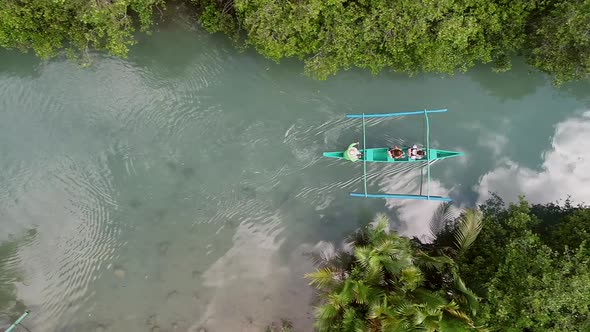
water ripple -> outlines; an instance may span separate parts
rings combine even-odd
[[[41,330],[51,330],[50,326],[55,326],[63,314],[74,311],[88,298],[90,284],[95,278],[103,262],[112,258],[119,245],[117,239],[120,232],[112,221],[114,209],[117,205],[108,171],[104,167],[100,170],[75,161],[69,158],[63,158],[52,165],[45,165],[46,173],[37,175],[35,180],[18,205],[22,216],[39,225],[39,236],[22,253],[29,265],[26,275],[27,283],[40,291],[25,299],[27,303],[41,306],[36,315],[41,324]],[[51,180],[42,187],[40,177]],[[29,215],[22,215],[22,211],[29,211]]]

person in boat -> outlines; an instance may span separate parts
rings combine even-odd
[[[418,149],[416,145],[413,145],[412,147],[408,149],[408,154],[409,158],[414,159],[421,159],[425,156],[425,152],[421,149]]]
[[[356,161],[360,159],[362,156],[361,152],[355,147],[360,144],[357,142],[349,145],[347,149],[344,154],[344,159],[352,161]]]
[[[387,153],[388,153],[389,157],[393,159],[397,159],[404,158],[405,156],[403,150],[398,147],[399,146],[394,146],[394,147],[389,149]]]

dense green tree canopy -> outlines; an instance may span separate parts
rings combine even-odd
[[[356,66],[377,72],[386,67],[397,71],[410,73],[423,72],[435,72],[452,73],[456,70],[465,70],[478,62],[495,62],[501,70],[508,66],[508,56],[521,46],[524,40],[524,24],[533,9],[537,7],[536,1],[509,1],[504,2],[440,0],[436,1],[396,0],[349,1],[335,0],[312,0],[287,2],[276,0],[236,0],[234,6],[241,23],[248,34],[248,41],[263,54],[274,59],[292,56],[303,58],[309,72],[321,78],[340,70]]]
[[[557,1],[550,6],[548,10],[539,13],[537,18],[531,21],[531,31],[528,35],[529,39],[526,51],[529,55],[529,62],[534,66],[546,72],[554,74],[557,82],[589,77],[590,69],[590,0],[575,0],[571,1]]]
[[[525,200],[506,206],[499,197],[495,196],[482,206],[483,220],[481,233],[466,254],[456,258],[456,262],[466,283],[483,298],[481,309],[476,321],[494,331],[590,331],[590,253],[590,209],[580,206],[548,204],[530,206]]]
[[[125,56],[128,51],[128,47],[135,42],[133,34],[135,30],[135,25],[139,25],[142,30],[146,31],[152,22],[152,13],[154,6],[162,4],[164,0],[98,0],[94,1],[82,0],[0,0],[0,47],[26,50],[31,49],[40,57],[45,59],[55,56],[60,50],[64,49],[68,51],[68,55],[78,58],[87,56],[88,50],[105,50],[110,54],[118,56]]]
[[[496,70],[509,70],[511,57],[519,54],[525,56],[530,64],[542,71],[552,74],[558,83],[570,80],[588,78],[590,73],[590,0],[351,0],[183,0],[194,6],[203,27],[212,32],[223,32],[236,39],[243,35],[247,44],[252,46],[262,54],[277,61],[288,56],[303,59],[308,74],[321,79],[354,66],[368,69],[374,73],[385,69],[412,74],[420,72],[451,73],[466,70],[478,63],[493,63]],[[167,0],[0,0],[0,46],[24,50],[31,49],[43,58],[55,56],[63,48],[72,56],[85,56],[89,49],[105,50],[112,55],[126,56],[130,45],[135,43],[134,34],[137,27],[145,31],[151,26],[155,8],[163,6]]]
[[[497,70],[510,69],[510,57],[519,54],[525,55],[531,64],[541,70],[554,75],[556,83],[588,77],[590,72],[590,8],[590,0],[498,0],[486,1],[464,0],[417,1],[413,0],[237,0],[231,1],[193,0],[202,10],[201,22],[211,31],[224,31],[243,30],[246,34],[246,41],[264,55],[275,60],[294,56],[304,60],[306,71],[313,76],[322,78],[353,66],[370,69],[374,74],[385,68],[404,73],[430,72],[449,73],[466,70],[475,64],[492,62]]]

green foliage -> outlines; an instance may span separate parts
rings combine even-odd
[[[461,281],[462,289],[447,291],[441,288],[435,289],[430,286],[425,278],[427,274],[442,276],[449,270],[454,271],[452,259],[445,256],[433,257],[413,246],[410,240],[388,231],[389,220],[383,215],[379,215],[374,227],[365,229],[354,236],[351,244],[353,249],[349,252],[344,250],[322,262],[317,271],[306,275],[312,285],[318,289],[323,302],[316,310],[316,328],[320,331],[407,331],[413,329],[432,331],[465,331],[473,329],[471,314],[466,313],[461,302],[466,302],[462,292],[471,293]],[[449,275],[453,283],[453,275]],[[456,281],[461,279],[456,275]]]
[[[525,331],[533,329],[537,331],[584,331],[590,328],[588,319],[590,312],[588,305],[590,298],[590,278],[588,249],[583,247],[565,256],[556,255],[550,248],[542,244],[538,236],[528,232],[527,235],[511,242],[507,249],[507,254],[498,271],[488,283],[488,303],[484,308],[482,317],[498,330],[507,331]]]
[[[23,51],[31,49],[40,57],[44,59],[56,56],[60,50],[65,49],[70,57],[88,59],[88,53],[90,49],[105,50],[112,55],[126,57],[129,47],[135,43],[133,35],[135,31],[135,23],[139,25],[142,31],[147,31],[152,22],[152,11],[155,6],[163,4],[163,0],[99,0],[95,1],[75,0],[5,0],[0,2],[0,47],[19,49]]]
[[[590,329],[590,306],[590,252],[588,248],[590,229],[590,209],[581,206],[572,207],[567,200],[564,207],[554,204],[530,206],[522,197],[518,204],[510,204],[507,208],[499,197],[495,196],[481,207],[483,214],[483,226],[478,238],[467,253],[458,258],[458,265],[469,286],[477,291],[484,299],[476,322],[485,325],[496,331],[584,331]]]
[[[550,232],[546,235],[546,243],[555,250],[561,252],[570,248],[578,248],[584,242],[590,243],[590,208],[571,208],[566,216],[562,219],[560,223],[550,228]]]
[[[476,64],[493,62],[495,70],[507,70],[511,67],[510,58],[516,54],[525,54],[534,66],[555,76],[557,82],[588,77],[590,52],[587,28],[590,21],[590,0],[517,0],[513,1],[499,0],[487,1],[465,0],[461,1],[447,0],[436,1],[424,0],[358,0],[354,1],[334,0],[236,0],[232,1],[192,0],[203,5],[201,21],[208,30],[213,31],[243,30],[247,34],[246,41],[264,55],[276,61],[286,57],[297,57],[304,60],[306,73],[321,79],[353,66],[364,68],[376,73],[385,68],[412,75],[418,72],[452,73],[466,70]]]
[[[225,33],[236,41],[244,34],[246,43],[268,58],[278,61],[283,58],[296,57],[303,60],[306,73],[320,79],[355,66],[367,69],[374,73],[387,69],[412,75],[421,72],[446,73],[463,72],[478,63],[493,63],[496,70],[509,70],[511,56],[522,53],[534,67],[553,75],[556,83],[589,77],[590,69],[590,0],[494,0],[490,1],[468,0],[272,0],[184,0],[194,5],[201,25],[208,31]],[[64,48],[71,57],[88,59],[88,49],[105,50],[110,54],[124,57],[135,42],[134,34],[138,25],[141,31],[149,31],[154,9],[165,4],[165,0],[2,0],[0,4],[0,47],[31,50],[43,59],[53,57]]]
[[[412,75],[421,72],[448,73],[463,72],[478,63],[493,63],[496,70],[507,70],[511,67],[510,58],[516,54],[523,54],[533,66],[554,76],[556,83],[589,77],[590,69],[590,0],[495,0],[489,1],[467,0],[352,0],[184,0],[195,5],[201,25],[210,32],[222,32],[237,40],[244,32],[246,43],[274,61],[289,57],[296,57],[304,61],[306,73],[320,79],[355,66],[368,69],[374,73],[387,69]],[[105,50],[112,55],[124,57],[135,42],[134,34],[138,25],[141,31],[149,31],[154,9],[165,4],[165,0],[2,0],[0,4],[0,47],[24,50],[32,49],[41,58],[51,58],[65,48],[69,57],[88,60],[88,50]]]
[[[299,2],[236,0],[235,8],[248,34],[248,42],[263,54],[275,60],[285,57],[296,56],[304,59],[307,72],[319,78],[324,78],[341,70],[356,66],[369,69],[375,73],[386,67],[412,74],[419,71],[451,73],[457,69],[464,70],[476,61],[490,62],[492,50],[485,42],[484,33],[493,27],[484,25],[489,21],[466,16],[462,11],[453,9],[455,2],[447,1],[426,4],[408,0],[395,1],[395,5],[386,0],[366,2],[323,1],[311,0]]]
[[[545,12],[539,13],[539,17],[531,23],[532,27],[529,37],[529,44],[527,49],[530,63],[541,70],[555,75],[556,84],[570,80],[588,78],[590,74],[590,0],[563,0],[554,2]]]
[[[204,28],[211,33],[222,32],[227,34],[235,39],[239,38],[237,22],[234,18],[235,12],[233,9],[233,0],[226,1],[208,0],[190,0],[197,8],[199,15],[199,21]]]
[[[467,209],[461,218],[457,226],[457,230],[455,234],[455,244],[460,254],[466,252],[470,246],[474,243],[480,232],[482,227],[482,216],[480,211],[475,209]]]
[[[481,207],[483,214],[483,224],[482,229],[477,239],[466,254],[459,263],[462,275],[467,281],[468,286],[483,295],[486,282],[494,276],[500,263],[504,260],[509,243],[514,239],[524,235],[530,229],[537,225],[537,221],[533,215],[529,214],[530,209],[527,203],[523,200],[518,204],[511,204],[506,210],[503,206],[503,203],[499,197],[495,196]],[[469,264],[461,264],[464,262],[469,262]]]

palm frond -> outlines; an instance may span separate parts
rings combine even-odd
[[[343,286],[339,293],[336,294],[332,294],[331,301],[333,303],[337,306],[343,308],[348,306],[352,302],[355,297],[353,286],[354,286],[355,281],[349,279],[345,281]]]
[[[379,285],[383,284],[383,279],[384,281],[385,274],[383,269],[366,269],[364,274],[364,280],[368,283],[372,285]]]
[[[369,242],[373,243],[377,243],[382,239],[389,235],[389,227],[390,219],[386,215],[382,213],[378,213],[375,218],[373,223],[373,227],[368,229],[368,234]]]
[[[444,203],[439,206],[431,218],[429,225],[430,235],[435,239],[444,231],[447,224],[452,220],[453,220],[456,214],[455,208],[453,207],[451,203]]]
[[[428,308],[437,308],[439,309],[443,307],[447,304],[447,300],[439,293],[434,292],[424,289],[418,289],[413,292],[414,296],[422,303]]]
[[[441,331],[440,327],[441,323],[441,318],[437,316],[428,316],[424,321],[422,325],[423,325],[423,331],[432,332],[434,332]]]
[[[405,317],[411,317],[413,316],[416,309],[414,305],[409,302],[405,301],[399,301],[393,308],[396,316]]]
[[[414,329],[408,318],[408,317],[401,316],[396,312],[394,307],[390,306],[383,306],[383,313],[380,319],[381,325],[381,331],[396,332],[406,332],[414,330]]]
[[[366,246],[356,247],[355,250],[354,255],[357,261],[360,265],[360,266],[364,268],[368,268],[369,264],[369,260],[371,256],[371,248],[370,248]]]
[[[398,259],[391,259],[389,256],[381,261],[381,263],[384,269],[393,274],[397,274],[409,265],[407,261],[402,260]],[[411,264],[411,259],[410,262]]]
[[[334,325],[336,321],[335,319],[321,319],[318,315],[316,310],[316,319],[314,324],[315,330],[315,331],[320,332],[329,332],[334,331],[335,327],[338,327]]]
[[[327,268],[322,268],[310,273],[305,274],[304,277],[309,280],[310,278],[309,285],[314,286],[321,290],[328,288],[338,281],[338,278],[335,272],[331,268],[325,267]]]
[[[354,325],[354,332],[364,332],[369,331],[367,324],[367,321],[364,319],[356,319]]]
[[[464,312],[458,309],[453,308],[449,308],[444,311],[448,312],[451,315],[461,320],[470,324],[472,323],[472,321],[470,317]]]
[[[370,304],[369,309],[367,313],[367,318],[372,319],[377,319],[386,313],[386,306],[385,306],[381,303],[374,303]]]
[[[408,246],[404,246],[400,238],[394,236],[391,234],[384,238],[380,239],[379,241],[375,241],[372,245],[377,252],[390,255],[393,255],[405,249],[409,250],[410,248]]]
[[[465,252],[472,244],[480,233],[483,223],[483,215],[480,210],[476,209],[467,209],[461,217],[456,229],[455,234],[455,242],[457,249],[461,252]]]
[[[449,257],[444,255],[435,257],[431,256],[424,252],[419,249],[415,254],[415,264],[418,266],[427,270],[435,270],[439,271],[443,270],[447,266],[452,266],[456,263]]]
[[[346,331],[354,331],[356,323],[356,321],[360,319],[359,318],[356,311],[352,308],[346,308],[343,315],[343,319],[342,324],[345,332]]]
[[[414,266],[410,266],[403,269],[400,274],[400,282],[402,283],[401,288],[404,291],[411,291],[415,289],[420,286],[423,281],[423,276],[421,270]]]
[[[352,290],[354,294],[354,301],[359,304],[367,304],[369,300],[368,296],[369,294],[369,286],[368,286],[362,281],[354,281],[353,283]]]
[[[339,309],[334,306],[330,304],[325,304],[315,309],[315,315],[318,320],[319,321],[323,321],[330,320],[336,318],[339,314]]]
[[[380,274],[383,270],[383,266],[381,262],[386,260],[390,258],[382,256],[381,255],[373,254],[368,259],[368,264],[366,268],[368,269],[368,274],[373,276],[374,275]]]
[[[468,307],[474,317],[476,315],[479,308],[479,302],[481,298],[477,296],[474,292],[467,287],[464,282],[455,269],[453,268],[452,273],[455,284],[455,288],[461,292],[464,296],[467,301]]]
[[[413,311],[413,315],[412,318],[414,325],[421,325],[428,316],[424,309],[420,308],[415,308],[417,309]]]
[[[390,220],[388,216],[383,213],[379,213],[375,216],[374,220],[375,228],[374,226],[374,231],[378,233],[382,232],[384,233],[388,233]]]
[[[368,285],[369,287],[367,295],[367,300],[369,304],[376,303],[386,303],[387,299],[386,297],[387,293],[383,288],[379,287],[374,287],[370,285]]]

